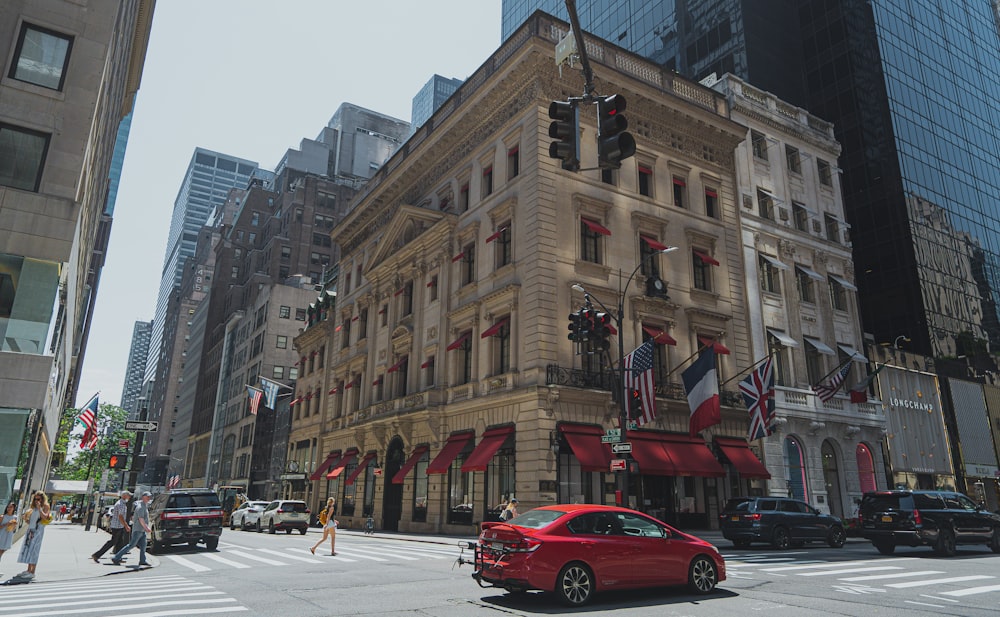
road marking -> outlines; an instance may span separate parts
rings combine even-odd
[[[322,563],[322,561],[317,559],[303,557],[287,554],[289,553],[268,549],[256,549],[260,552],[271,554],[287,559],[291,559],[308,563]],[[302,550],[300,549],[289,549],[292,550]]]
[[[212,604],[237,602],[234,597],[225,598],[194,600],[177,599],[165,602],[138,603],[130,598],[130,604],[142,608],[166,607],[179,605],[198,604]],[[36,617],[65,616],[66,612],[62,610],[56,611],[42,611],[26,613],[19,613],[17,617]],[[73,611],[74,615],[99,612],[106,614],[108,610],[107,601],[105,601],[102,606],[86,608],[79,608]],[[187,609],[162,613],[144,612],[137,614],[146,617],[156,614],[163,615],[186,615],[195,612]],[[213,607],[200,612],[219,612],[220,607]]]
[[[50,597],[56,598],[70,594],[74,597],[85,597],[91,595],[101,595],[107,593],[106,587],[117,591],[121,588],[118,582],[96,580],[84,583],[60,585],[49,588],[36,588],[29,590],[5,590],[0,597],[0,605],[16,601],[18,597],[26,596],[41,599]],[[148,579],[130,585],[129,590],[136,589],[141,591],[150,590],[168,589],[182,591],[189,589],[193,590],[210,588],[179,577],[170,577],[156,580]]]
[[[861,560],[838,562],[829,562],[805,565],[785,566],[770,568],[762,568],[762,571],[769,572],[781,572],[805,569],[828,568],[835,568],[849,566],[858,566],[876,563],[884,562],[884,559],[874,559],[872,560]],[[914,560],[917,558],[897,558],[892,560],[893,563]]]
[[[412,557],[394,553],[392,552],[379,549],[373,549],[365,546],[365,551],[379,555],[389,556],[408,561],[416,561],[420,559],[417,557]]]
[[[945,592],[941,592],[941,595],[950,596],[961,597],[983,593],[986,593],[996,591],[1000,591],[1000,585],[993,585],[987,586],[976,587],[953,591]]]
[[[904,600],[904,604],[905,603],[922,606],[934,607],[939,608],[945,608],[945,606],[941,605],[909,600]]]
[[[921,598],[922,597],[928,598],[933,600],[950,602],[954,603],[958,603],[960,600],[956,600],[947,598],[942,598],[930,595],[925,594],[921,594]]]
[[[838,580],[849,582],[856,582],[877,580],[901,578],[939,574],[943,574],[943,571],[917,571],[915,572],[908,572],[892,574],[886,574],[866,576],[851,577],[839,579]]]
[[[211,559],[230,566],[236,568],[250,568],[251,566],[246,564],[226,559],[218,555],[206,553],[202,556]]]
[[[758,566],[763,562],[753,561],[755,562],[739,562],[733,563],[727,559],[726,562],[727,569],[730,567],[744,567],[748,568]],[[799,565],[824,564],[828,562],[817,560],[788,560],[792,563]]]
[[[288,563],[265,558],[241,551],[229,551],[228,554],[272,565],[282,566],[289,565]]]
[[[417,558],[422,557],[434,559],[454,559],[455,556],[453,552],[448,554],[426,551],[409,547],[379,547],[365,547],[365,550],[370,550],[374,552],[385,552],[394,553],[398,551],[404,552],[409,555],[416,555]]]
[[[172,560],[180,565],[187,567],[197,572],[211,571],[211,568],[201,565],[182,557],[173,555],[165,555],[164,557]]]
[[[358,558],[371,560],[381,562],[386,562],[391,561],[388,559],[362,554],[357,553],[351,550],[345,551],[341,548],[338,552],[338,557],[342,553]]]
[[[796,573],[797,576],[810,577],[835,575],[859,572],[868,572],[892,570],[900,570],[904,568],[893,566],[880,566],[878,567],[869,567],[847,568],[843,569],[813,572]]]
[[[975,580],[993,579],[993,576],[981,575],[971,575],[973,576],[954,577],[950,578],[912,581],[901,583],[896,583],[886,584],[885,587],[896,588],[905,588],[916,587],[926,585],[965,582]],[[958,592],[945,592],[940,595],[950,595],[955,594]]]
[[[236,606],[232,607],[216,607],[201,609],[190,609],[171,611],[143,612],[117,616],[115,617],[161,617],[186,616],[199,614],[248,611],[249,609],[244,606]]]

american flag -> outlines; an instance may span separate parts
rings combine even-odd
[[[773,360],[770,356],[765,362],[740,382],[739,387],[749,412],[750,418],[748,441],[759,439],[772,434],[775,414]]]
[[[92,449],[98,444],[98,435],[96,418],[98,409],[98,394],[94,395],[81,411],[77,419],[86,428],[80,444],[80,449]]]
[[[653,361],[654,345],[653,340],[649,339],[624,358],[624,391],[625,401],[631,401],[633,391],[638,391],[642,407],[642,415],[634,419],[639,427],[655,418],[655,397],[653,371]]]
[[[179,486],[181,479],[179,475],[172,475],[168,480],[166,486],[167,490],[171,490]]]
[[[817,396],[824,402],[826,402],[833,398],[833,397],[840,388],[850,370],[852,361],[848,360],[834,376],[827,383],[815,385],[811,388]]]
[[[263,395],[263,391],[257,388],[247,385],[247,391],[250,401],[250,408],[251,414],[256,415]]]

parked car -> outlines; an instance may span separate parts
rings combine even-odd
[[[694,593],[703,594],[711,592],[726,576],[724,560],[713,545],[696,537],[679,531],[647,515],[625,508],[587,504],[545,506],[528,511],[506,522],[484,522],[482,532],[475,546],[474,578],[480,585],[502,588],[510,592],[519,592],[533,589],[553,592],[568,606],[581,606],[590,601],[595,593],[607,590],[687,584]]]
[[[259,513],[270,503],[266,501],[246,501],[230,514],[230,529],[234,530],[238,527],[242,530],[246,530],[255,526],[258,519],[259,521]]]
[[[149,538],[153,552],[161,552],[166,545],[186,543],[194,547],[203,542],[208,550],[216,550],[222,531],[222,509],[217,494],[209,489],[174,489],[169,492],[156,495],[150,505],[150,523],[152,531]]]
[[[720,528],[725,538],[733,542],[734,546],[744,548],[755,542],[768,543],[781,551],[792,545],[799,545],[812,541],[824,542],[834,548],[842,548],[846,538],[844,525],[840,518],[823,513],[805,502],[796,499],[776,497],[744,497],[729,500],[720,517]]]
[[[279,530],[285,530],[289,535],[293,529],[297,529],[304,536],[309,526],[310,511],[304,501],[290,500],[274,500],[268,504],[260,514],[256,524],[256,530],[259,532],[266,528],[272,534]]]
[[[987,544],[994,553],[1000,553],[1000,515],[988,511],[963,494],[949,491],[931,491],[903,490],[871,492],[864,495],[859,508],[859,523],[863,537],[870,540],[881,554],[892,554],[897,546],[931,546],[939,555],[954,556],[958,544]]]

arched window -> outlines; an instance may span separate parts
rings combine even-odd
[[[871,452],[867,445],[863,443],[859,443],[856,449],[856,456],[860,485],[862,492],[869,492],[877,490],[874,468],[874,464]]]
[[[784,444],[784,449],[789,496],[793,498],[808,502],[808,484],[806,474],[805,458],[803,450],[797,439],[793,437],[786,437]]]

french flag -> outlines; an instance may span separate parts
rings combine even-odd
[[[716,368],[715,351],[712,346],[707,346],[701,352],[697,360],[681,374],[685,388],[691,413],[689,423],[689,432],[691,436],[710,426],[721,423],[721,409]]]

